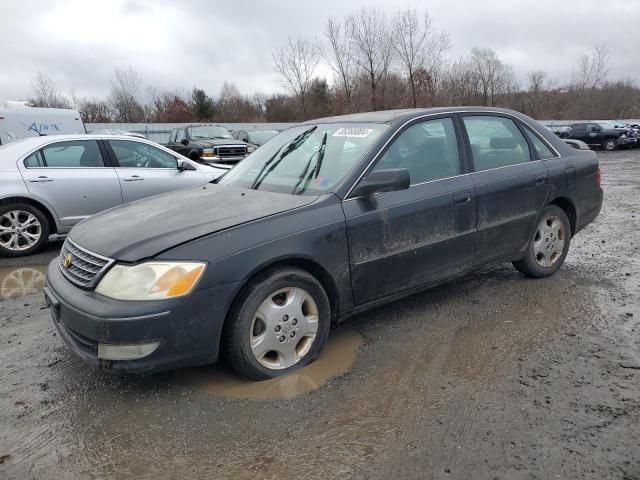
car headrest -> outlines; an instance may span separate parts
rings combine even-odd
[[[490,140],[490,147],[496,149],[505,149],[510,150],[514,149],[518,146],[518,142],[516,138],[512,137],[492,137]]]

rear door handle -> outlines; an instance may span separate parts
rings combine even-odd
[[[43,183],[52,182],[53,180],[48,177],[44,176],[40,176],[35,179],[28,180],[30,181],[28,182],[35,183]]]
[[[547,175],[545,174],[540,174],[535,177],[535,184],[538,185],[542,185],[546,183],[547,179]]]
[[[465,192],[465,193],[453,196],[453,201],[454,205],[463,205],[469,203],[471,200],[471,196],[469,192]]]
[[[145,179],[136,175],[132,175],[134,176],[124,178],[124,181],[129,181],[127,182],[134,181],[141,181]]]

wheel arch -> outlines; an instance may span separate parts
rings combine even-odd
[[[50,235],[59,233],[60,227],[57,221],[56,217],[51,208],[42,202],[30,197],[20,196],[8,196],[0,199],[0,206],[2,206],[17,203],[21,203],[30,205],[42,211],[49,223]]]
[[[575,206],[569,198],[565,197],[557,197],[548,204],[550,205],[554,205],[562,209],[566,214],[569,219],[570,223],[572,237],[576,232],[577,218],[577,214]]]

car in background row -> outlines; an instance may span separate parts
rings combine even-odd
[[[208,183],[226,171],[199,164],[150,141],[124,136],[105,136],[86,134],[35,137],[16,141],[0,147],[0,256],[21,256],[34,253],[53,235],[67,234],[73,226],[89,216],[106,209],[143,198],[178,189]]]
[[[242,160],[256,148],[242,141],[234,139],[231,133],[224,127],[217,125],[192,125],[184,127],[172,129],[167,147],[194,161],[204,164],[213,165],[220,168],[229,169]]]
[[[573,236],[598,216],[602,202],[597,154],[574,150],[530,118],[510,110],[475,107],[456,107],[373,112],[313,120],[285,130],[211,185],[161,195],[95,215],[72,230],[60,254],[48,267],[45,294],[58,335],[79,357],[102,369],[141,372],[213,363],[221,356],[240,373],[257,381],[289,373],[316,360],[329,336],[331,323],[494,263],[508,261],[529,277],[546,277],[558,271],[565,259]]]
[[[596,147],[601,148],[607,151],[612,151],[622,147],[629,148],[637,147],[639,144],[638,138],[633,130],[624,128],[616,128],[613,123],[607,122],[583,122],[571,124],[571,132],[565,138],[579,140],[585,142],[591,147]]]
[[[250,131],[244,130],[234,130],[232,134],[234,138],[240,140],[249,144],[257,149],[258,148],[275,136],[280,132],[273,130],[254,130]]]

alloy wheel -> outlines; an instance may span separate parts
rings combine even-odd
[[[311,295],[302,288],[291,287],[277,290],[266,298],[259,306],[254,316],[251,327],[250,344],[251,350],[256,360],[264,367],[277,370],[286,369],[296,364],[309,352],[318,332],[318,321],[319,317],[317,304]]]
[[[563,254],[566,238],[566,234],[565,227],[561,219],[555,215],[548,215],[542,219],[538,226],[534,239],[533,249],[536,262],[543,267],[548,268],[554,265]]]
[[[42,226],[37,217],[30,212],[22,210],[11,210],[4,213],[0,216],[0,246],[12,251],[23,251],[32,247],[40,240],[42,233]]]

